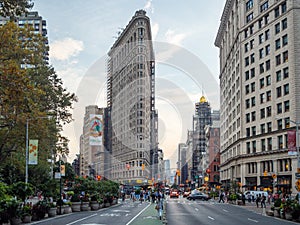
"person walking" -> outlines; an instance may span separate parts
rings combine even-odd
[[[261,208],[266,208],[266,197],[263,193],[262,195],[261,200]]]
[[[219,204],[222,200],[223,204],[225,201],[224,200],[224,196],[225,196],[224,192],[221,192],[219,198]]]
[[[256,205],[258,209],[259,207],[259,203],[261,200],[261,194],[257,195],[256,196]]]
[[[158,214],[158,217],[161,221],[162,217],[163,207],[163,202],[161,198],[158,198],[157,201],[155,208],[156,209]]]

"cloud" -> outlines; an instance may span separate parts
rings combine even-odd
[[[148,0],[145,5],[144,8],[144,10],[150,10],[151,13],[154,13],[154,8],[152,4],[152,0]]]
[[[83,42],[81,41],[70,38],[66,38],[64,39],[56,41],[55,41],[51,44],[50,42],[50,58],[55,60],[59,60],[62,61],[67,60],[72,57],[77,56],[84,48]]]
[[[178,33],[176,34],[174,30],[168,29],[166,33],[165,34],[166,41],[171,44],[178,45],[180,46],[182,42],[188,35],[184,33]]]

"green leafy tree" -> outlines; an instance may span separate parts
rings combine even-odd
[[[19,16],[27,12],[27,10],[32,8],[33,6],[33,4],[31,0],[0,0],[0,15],[4,17],[8,17],[12,19],[12,20],[18,16]]]
[[[7,165],[14,165],[14,171],[19,171],[22,175],[24,180],[25,160],[25,146],[26,122],[29,122],[29,139],[39,139],[39,166],[29,166],[29,178],[34,180],[36,186],[49,178],[50,166],[47,160],[53,155],[62,154],[67,156],[69,152],[68,145],[68,139],[61,134],[63,125],[72,121],[72,115],[71,113],[72,105],[77,99],[74,93],[70,93],[63,87],[63,83],[56,73],[53,67],[49,65],[46,59],[48,50],[47,42],[46,38],[34,33],[31,27],[19,28],[14,22],[9,22],[0,27],[0,37],[1,41],[0,50],[0,158],[2,162],[0,166],[0,174]],[[16,181],[10,176],[6,181],[4,176],[0,176],[7,183]],[[50,121],[44,118],[49,115],[51,115]],[[14,174],[16,178],[20,174]]]

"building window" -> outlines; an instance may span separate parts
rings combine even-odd
[[[266,63],[266,71],[270,70],[270,60],[267,60]]]
[[[281,114],[282,112],[282,103],[278,103],[277,106],[277,114]]]
[[[258,25],[260,30],[263,26],[263,18],[262,18],[258,20]]]
[[[267,91],[266,95],[267,97],[267,101],[271,101],[271,91]]]
[[[260,34],[259,37],[259,44],[262,44],[264,41],[264,34]]]
[[[280,49],[281,45],[281,43],[280,39],[277,39],[275,42],[275,50],[276,50]]]
[[[289,100],[288,100],[284,102],[284,110],[285,112],[289,112],[290,108]]]
[[[250,13],[250,14],[246,16],[246,23],[248,23],[253,20],[253,13]]]
[[[279,55],[278,54],[275,58],[276,62],[276,66],[280,65],[281,63],[281,56]]]
[[[251,107],[254,107],[256,105],[255,98],[256,97],[252,97],[251,100]]]
[[[246,99],[245,101],[246,109],[250,108],[250,99]]]
[[[261,104],[264,103],[265,97],[265,93],[261,93],[263,94],[260,94],[260,102]]]
[[[283,36],[282,39],[282,45],[284,46],[288,44],[288,35],[287,34]]]
[[[278,148],[281,149],[283,148],[283,136],[281,135],[277,137],[278,141]]]
[[[256,112],[255,111],[251,113],[252,121],[255,121],[256,119]]]
[[[265,139],[261,139],[261,150],[264,151],[266,150],[266,146]]]
[[[250,92],[250,87],[251,86],[247,85],[245,87],[246,94],[249,94]]]
[[[262,124],[260,125],[261,129],[261,134],[264,134],[266,132],[265,128],[265,124]]]
[[[280,23],[276,23],[278,24],[275,24],[275,34],[278,34],[280,31]]]
[[[246,11],[247,11],[253,8],[253,0],[250,0],[246,2]]]
[[[246,144],[247,154],[250,154],[250,148],[251,150],[250,146],[250,142],[247,142]]]
[[[260,81],[260,88],[264,88],[264,78],[261,78]]]
[[[255,53],[251,54],[250,59],[251,63],[254,63],[255,61],[255,54],[253,54]]]
[[[289,84],[286,84],[283,86],[284,90],[284,95],[290,94],[289,93]]]
[[[272,111],[271,106],[269,106],[266,108],[267,112],[267,117],[270,117],[272,115]]]
[[[276,72],[276,80],[277,82],[281,81],[281,71],[280,70]]]
[[[249,80],[250,76],[249,78],[249,71],[246,71],[245,74],[245,79],[246,81]]]
[[[279,7],[276,7],[274,10],[274,15],[276,19],[280,14]]]
[[[289,77],[289,72],[288,67],[284,67],[286,68],[283,68],[283,78],[285,79]]]
[[[264,63],[263,63],[259,65],[260,74],[264,72]]]
[[[252,145],[253,153],[256,153],[256,141],[252,141]]]
[[[263,119],[265,118],[265,108],[261,108],[263,109],[260,109],[260,118]]]
[[[249,64],[249,57],[246,57],[245,60],[245,66],[248,66]]]
[[[269,75],[266,77],[266,81],[268,82],[266,82],[267,86],[271,85],[271,75]]]
[[[266,14],[264,18],[265,22],[265,24],[268,24],[269,22],[269,14]]]
[[[272,149],[272,138],[268,138],[267,141],[267,147],[268,151],[271,151]]]
[[[264,49],[263,48],[259,50],[259,55],[260,59],[264,57]]]
[[[250,137],[250,128],[246,128],[246,137]]]
[[[267,1],[261,5],[260,8],[260,12],[263,12],[267,10],[269,5],[268,6],[268,1]]]
[[[267,45],[265,48],[266,56],[270,54],[270,45]]]
[[[253,49],[254,47],[254,40],[253,38],[250,42],[250,49]]]
[[[254,82],[252,83],[251,84],[251,92],[255,92],[255,82]]]
[[[281,12],[282,14],[286,12],[287,8],[286,2],[285,2],[281,4]]]
[[[278,98],[282,96],[282,93],[281,86],[276,88],[277,98]]]
[[[290,126],[290,118],[289,117],[284,119],[285,121],[285,128],[289,128]]]
[[[283,63],[288,62],[288,51],[283,52],[283,56],[282,54],[283,58]]]
[[[287,27],[287,19],[286,17],[283,21],[282,19],[282,30],[286,29]]]
[[[249,123],[250,121],[250,113],[247,113],[246,116],[246,123]]]
[[[251,76],[251,78],[255,77],[255,68],[253,68],[250,70]]]
[[[245,53],[249,51],[249,43],[247,43],[244,45],[245,49]]]
[[[270,37],[270,30],[266,30],[265,33],[265,40],[268,40]]]

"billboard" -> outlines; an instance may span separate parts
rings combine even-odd
[[[38,140],[29,140],[29,147],[28,164],[31,165],[37,165],[38,163]]]
[[[97,146],[98,146],[102,145],[103,127],[103,116],[98,114],[91,114],[90,117],[90,132],[89,137],[90,145]]]

